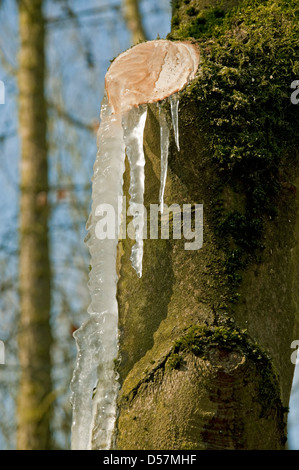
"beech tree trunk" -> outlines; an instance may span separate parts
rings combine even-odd
[[[20,241],[20,254],[19,281],[20,295],[19,356],[21,372],[19,393],[17,407],[18,426],[17,433],[17,448],[23,450],[43,450],[49,448],[49,424],[51,404],[53,400],[51,393],[51,369],[50,350],[52,338],[49,321],[50,309],[50,275],[48,229],[48,205],[47,201],[48,179],[46,130],[46,107],[44,95],[45,63],[44,45],[45,35],[42,7],[42,0],[21,0],[19,4],[20,45],[18,82],[19,86],[19,122],[21,141],[20,219],[19,225]]]
[[[195,39],[201,51],[200,76],[181,94],[179,107],[180,153],[175,149],[174,138],[171,143],[165,198],[166,204],[202,203],[204,212],[204,240],[202,249],[190,252],[184,249],[184,240],[145,240],[143,274],[139,280],[130,264],[131,239],[123,240],[119,247],[120,368],[121,388],[118,401],[118,418],[115,435],[115,449],[285,449],[287,412],[294,368],[291,358],[291,342],[298,337],[298,234],[298,141],[294,127],[296,107],[290,103],[288,91],[297,69],[298,48],[295,38],[299,30],[295,19],[296,2],[262,2],[258,5],[240,1],[219,2],[212,0],[175,0],[173,4],[172,31],[168,39]],[[160,179],[160,146],[157,110],[152,105],[147,120],[144,146],[146,155],[145,204],[158,203]],[[128,190],[128,176],[124,185]]]

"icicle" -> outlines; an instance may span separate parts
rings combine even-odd
[[[170,96],[169,98],[170,102],[171,110],[172,121],[175,139],[176,144],[178,151],[180,151],[179,140],[179,134],[178,117],[179,97],[177,93],[175,94]]]
[[[143,239],[144,217],[143,207],[144,197],[144,170],[145,160],[143,148],[143,137],[145,124],[147,113],[147,105],[141,105],[140,107],[131,109],[124,114],[122,121],[127,155],[130,165],[130,187],[129,191],[130,195],[129,211],[133,218],[133,224],[135,231],[135,238],[136,242],[132,249],[131,258],[132,266],[136,271],[138,276],[142,277]]]
[[[98,151],[94,169],[92,196],[93,202],[90,216],[87,224],[88,234],[86,241],[90,251],[92,266],[88,285],[91,295],[91,302],[88,309],[89,317],[74,334],[78,351],[76,365],[71,384],[73,413],[72,432],[72,449],[109,449],[116,415],[116,398],[118,390],[118,378],[114,369],[114,361],[118,353],[118,307],[116,296],[117,275],[115,270],[118,239],[117,232],[114,239],[107,239],[100,240],[96,234],[97,212],[101,204],[110,204],[114,209],[116,215],[118,210],[118,199],[122,195],[125,149],[120,115],[112,115],[107,100],[105,96],[101,110],[101,122],[98,133]],[[116,217],[116,227],[119,217]]]
[[[169,127],[168,129],[166,114],[161,103],[158,103],[159,109],[160,135],[161,162],[161,177],[159,198],[160,206],[160,210],[161,214],[163,213],[164,201],[164,196],[167,174],[168,163],[169,143]],[[169,99],[171,110],[172,123],[173,127],[175,140],[178,151],[180,151],[179,140],[178,113],[179,100],[177,93],[170,96]]]
[[[98,150],[92,181],[92,206],[91,213],[86,225],[88,232],[86,242],[90,251],[92,268],[88,285],[91,295],[91,302],[88,309],[89,317],[74,334],[78,350],[76,364],[71,384],[71,398],[73,409],[72,436],[72,449],[110,449],[116,417],[116,400],[119,388],[118,378],[114,362],[118,354],[118,308],[116,294],[117,279],[116,264],[117,247],[121,218],[119,202],[122,198],[125,146],[130,165],[130,212],[133,217],[133,225],[135,241],[131,256],[132,265],[140,278],[142,273],[144,215],[143,210],[144,188],[144,170],[143,135],[147,112],[147,104],[161,101],[173,95],[170,99],[172,120],[176,144],[179,150],[178,111],[178,97],[176,93],[188,84],[195,76],[199,62],[199,52],[196,46],[187,42],[157,40],[139,44],[121,54],[112,63],[105,77],[105,87],[106,91],[101,110],[101,122],[97,137]],[[168,165],[169,133],[165,111],[160,104],[161,167],[160,208],[163,213],[164,195]],[[113,208],[114,226],[116,230],[115,236],[102,239],[99,235],[98,217],[103,215],[102,204]]]
[[[159,113],[160,135],[160,141],[161,161],[160,184],[159,200],[160,206],[160,210],[161,214],[163,213],[164,201],[164,196],[167,174],[168,163],[169,143],[169,130],[167,122],[166,114],[162,104],[159,103]]]

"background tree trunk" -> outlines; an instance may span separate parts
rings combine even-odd
[[[132,44],[136,44],[146,40],[146,35],[143,26],[141,16],[139,9],[139,0],[124,0],[123,4],[124,8],[124,15],[128,28],[131,33],[132,40]]]
[[[46,108],[44,94],[45,64],[44,47],[45,34],[42,8],[43,4],[42,0],[21,0],[19,6],[20,46],[18,84],[19,82],[19,121],[21,142],[20,229],[20,280],[20,305],[21,311],[18,342],[21,373],[18,403],[18,417],[17,448],[26,450],[49,449],[49,420],[52,399],[51,392],[51,364],[50,357],[51,335],[49,322],[50,306],[50,278],[48,228],[48,204],[47,199],[48,179],[46,129]]]
[[[184,240],[145,240],[143,276],[138,280],[130,264],[131,240],[125,240],[120,244],[118,297],[120,313],[120,368],[121,386],[115,442],[116,449],[283,449],[286,441],[286,415],[294,368],[290,358],[292,341],[298,334],[298,199],[296,192],[298,181],[298,153],[293,125],[296,106],[291,105],[287,91],[296,71],[293,66],[298,55],[295,37],[298,33],[294,13],[295,5],[284,2],[261,2],[259,7],[240,1],[226,2],[225,9],[216,1],[192,0],[188,2],[176,0],[170,39],[196,38],[201,51],[201,74],[181,95],[179,120],[181,152],[177,151],[172,141],[165,197],[166,204],[202,203],[204,208],[204,247],[197,251],[184,251]],[[158,203],[160,168],[159,129],[156,108],[151,106],[147,120],[144,146],[146,155],[145,204]]]

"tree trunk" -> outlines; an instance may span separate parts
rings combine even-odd
[[[131,240],[125,240],[120,244],[118,297],[120,314],[120,369],[121,387],[118,403],[118,418],[115,436],[115,448],[123,449],[284,449],[286,439],[286,416],[294,368],[290,358],[292,340],[298,337],[297,321],[298,317],[298,198],[295,191],[298,181],[298,145],[294,127],[296,106],[291,104],[287,92],[293,79],[298,48],[295,40],[298,30],[294,12],[295,2],[260,2],[259,6],[251,7],[250,2],[228,1],[224,10],[217,1],[178,0],[174,2],[171,39],[195,38],[201,50],[200,74],[180,97],[180,152],[171,144],[165,199],[166,204],[202,203],[204,212],[204,241],[202,249],[188,252],[184,248],[185,240],[145,240],[143,276],[138,280],[130,264]],[[156,108],[152,106],[147,120],[144,146],[146,155],[145,204],[158,203],[160,166],[159,128]]]
[[[44,21],[42,9],[43,4],[42,0],[22,0],[19,5],[20,48],[19,61],[19,120],[21,143],[20,227],[20,257],[19,280],[20,296],[19,357],[21,370],[20,385],[17,408],[18,423],[17,438],[17,449],[36,450],[49,448],[49,421],[52,398],[50,349],[52,340],[49,321],[50,309],[50,277],[48,227],[48,204],[47,199],[48,177],[46,130],[46,107],[44,95],[45,65],[44,43],[45,37]]]
[[[139,8],[139,0],[124,0],[123,4],[124,10],[124,15],[128,28],[131,33],[132,43],[133,45],[146,40],[146,35],[144,30],[140,13]]]

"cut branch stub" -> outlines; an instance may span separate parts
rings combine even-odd
[[[107,72],[105,79],[105,86],[111,108],[113,113],[117,114],[125,112],[132,108],[143,104],[156,102],[160,101],[181,90],[195,77],[199,62],[199,50],[195,45],[187,41],[181,42],[174,42],[166,40],[155,40],[139,44],[119,55],[113,62]]]

